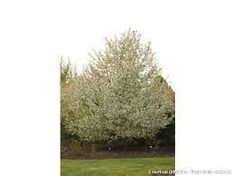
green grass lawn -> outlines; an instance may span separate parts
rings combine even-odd
[[[117,159],[95,160],[61,160],[61,176],[146,176],[150,176],[150,174],[148,174],[148,170],[161,169],[174,169],[175,167],[175,158],[173,157],[160,157],[158,158],[143,158],[121,159]]]

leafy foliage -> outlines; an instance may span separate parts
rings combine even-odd
[[[72,65],[70,62],[66,62],[62,59],[61,58],[60,67],[60,74],[61,92],[61,142],[62,144],[68,142],[70,142],[73,138],[70,133],[66,130],[64,122],[65,122],[65,117],[64,115],[67,110],[68,104],[67,105],[65,99],[64,94],[66,90],[67,90],[69,86],[76,76],[77,74],[76,70]]]

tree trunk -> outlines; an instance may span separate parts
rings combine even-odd
[[[147,149],[147,144],[145,142],[145,146],[144,150],[146,153]]]
[[[91,158],[96,158],[96,143],[92,143],[91,146]]]
[[[128,147],[128,145],[127,141],[125,141],[124,146],[124,152],[126,152]]]
[[[147,138],[145,141],[145,152],[147,152],[148,142]]]

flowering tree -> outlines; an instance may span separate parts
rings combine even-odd
[[[170,88],[161,76],[161,70],[156,62],[155,56],[151,49],[150,44],[141,44],[141,36],[135,31],[129,31],[124,33],[119,37],[115,37],[110,40],[106,40],[105,48],[103,51],[97,52],[91,55],[92,61],[74,81],[63,95],[69,105],[65,113],[65,122],[67,130],[72,134],[78,135],[82,139],[94,143],[101,141],[108,141],[116,139],[119,137],[126,138],[144,138],[146,139],[154,137],[156,133],[167,125],[171,121],[171,117],[166,116],[174,109],[174,104],[170,98],[171,92]]]
[[[71,82],[73,82],[73,81],[77,74],[76,70],[70,62],[65,62],[61,57],[60,68],[60,79],[61,97],[61,125],[61,143],[65,143],[64,142],[69,140],[71,136],[70,136],[68,131],[66,130],[65,125],[64,123],[67,116],[66,115],[68,111],[68,107],[69,107],[68,101],[66,101],[66,97],[64,96],[70,86]]]

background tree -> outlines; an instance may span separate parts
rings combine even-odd
[[[124,33],[119,37],[115,37],[110,40],[106,40],[105,48],[103,51],[97,52],[91,55],[92,61],[74,81],[70,85],[69,91],[73,90],[73,94],[67,94],[66,97],[69,106],[65,116],[65,125],[70,134],[77,135],[80,139],[93,143],[93,149],[95,152],[95,143],[102,141],[111,141],[120,138],[143,138],[147,141],[153,138],[160,130],[170,123],[172,118],[167,115],[174,110],[174,105],[169,97],[169,87],[167,83],[162,81],[161,70],[156,61],[155,56],[151,49],[150,44],[141,44],[141,36],[135,31],[130,30]]]
[[[75,78],[77,74],[77,72],[70,62],[65,62],[62,57],[61,59],[60,66],[60,78],[61,102],[61,143],[63,144],[71,140],[72,136],[70,134],[65,128],[65,122],[66,116],[68,109],[68,101],[66,101],[66,95],[68,94],[67,90],[69,89],[71,83]],[[72,90],[71,93],[73,92]]]

